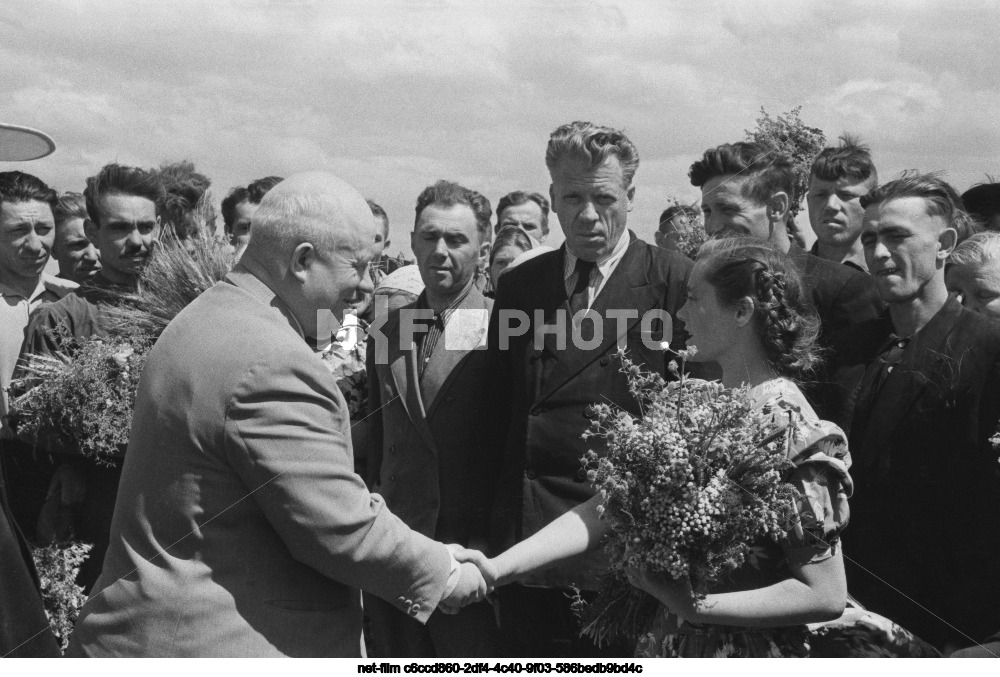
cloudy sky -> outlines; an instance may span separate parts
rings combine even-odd
[[[386,207],[393,222],[391,251],[407,247],[415,197],[424,186],[442,177],[457,180],[495,200],[511,189],[547,190],[544,149],[549,132],[561,123],[582,118],[626,129],[640,151],[637,203],[629,225],[648,241],[668,196],[694,200],[698,193],[687,183],[686,170],[707,146],[742,138],[764,106],[773,115],[801,105],[803,122],[824,129],[829,140],[848,130],[870,142],[883,179],[909,168],[943,170],[960,191],[1000,170],[1000,80],[997,75],[996,27],[1000,11],[992,2],[670,2],[536,1],[516,2],[349,2],[234,0],[87,1],[3,0],[0,17],[0,120],[41,128],[54,138],[59,149],[49,158],[15,167],[36,173],[59,190],[82,190],[84,178],[109,161],[153,167],[167,160],[189,159],[212,178],[215,198],[257,177],[313,169],[333,170]]]

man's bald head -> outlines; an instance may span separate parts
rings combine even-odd
[[[304,172],[287,178],[266,193],[253,217],[252,234],[245,254],[266,265],[275,273],[286,266],[297,246],[303,243],[311,243],[320,255],[326,255],[338,249],[359,247],[369,243],[374,244],[378,233],[366,200],[356,189],[335,175],[325,172]]]

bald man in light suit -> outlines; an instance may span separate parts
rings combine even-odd
[[[338,320],[372,292],[367,266],[377,253],[375,225],[362,195],[329,173],[306,173],[288,178],[268,193],[254,218],[253,234],[241,261],[226,278],[191,304],[167,327],[150,354],[141,381],[104,570],[76,625],[70,655],[113,656],[363,656],[361,588],[386,600],[418,621],[425,622],[440,603],[485,592],[486,586],[474,565],[457,563],[447,547],[408,529],[354,473],[348,409],[334,380],[307,342],[329,330],[324,317]]]

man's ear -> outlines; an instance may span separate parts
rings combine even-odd
[[[554,188],[554,184],[550,184],[549,189],[549,199],[553,209],[555,208]]]
[[[634,206],[634,200],[635,192],[636,188],[634,184],[627,189],[626,194],[628,203],[627,211],[632,211]]]
[[[491,242],[487,240],[480,245],[479,255],[480,261],[480,266],[488,266],[489,258],[491,250]]]
[[[392,240],[386,239],[383,242],[383,252],[385,252],[388,248]]]
[[[752,318],[755,310],[754,300],[749,297],[749,295],[737,300],[735,307],[735,319],[737,326],[742,327],[746,326]]]
[[[767,217],[770,223],[785,223],[791,206],[790,196],[785,191],[779,191],[771,196],[767,202]]]
[[[958,244],[958,233],[956,229],[952,228],[946,228],[939,236],[939,249],[936,256],[939,261],[945,261]]]
[[[305,282],[307,278],[309,269],[314,261],[316,254],[314,246],[307,242],[302,242],[295,248],[290,256],[289,266],[289,270],[294,277],[301,283]]]

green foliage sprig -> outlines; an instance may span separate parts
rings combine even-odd
[[[797,106],[791,110],[773,117],[762,107],[760,116],[756,121],[756,127],[752,130],[746,130],[746,140],[765,143],[791,157],[796,178],[795,194],[791,196],[791,212],[793,216],[799,212],[802,199],[808,189],[809,177],[812,163],[818,153],[824,148],[826,141],[825,133],[819,128],[807,126],[800,118],[801,106]]]

